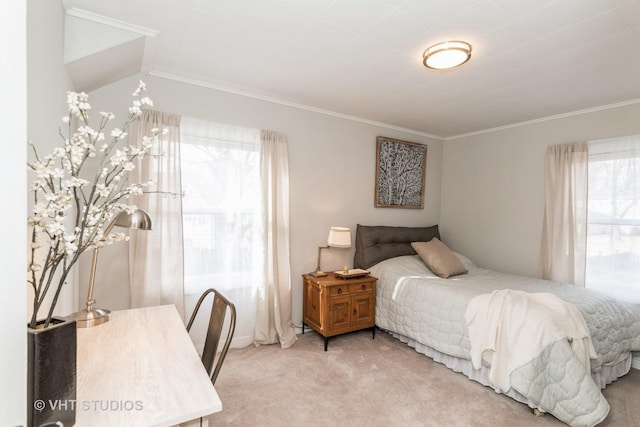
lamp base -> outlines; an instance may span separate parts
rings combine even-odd
[[[77,328],[86,328],[96,326],[105,323],[109,321],[110,310],[97,308],[93,308],[90,310],[86,309],[72,314],[72,317],[76,320],[76,324]]]
[[[316,277],[324,277],[328,274],[319,269],[316,270],[308,274],[311,276]]]

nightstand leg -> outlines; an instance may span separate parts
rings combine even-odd
[[[324,351],[327,351],[328,345],[328,337],[324,337]]]
[[[375,339],[375,331],[376,327],[374,325],[372,328],[372,339]]]
[[[305,331],[305,325],[303,321],[302,323],[302,335],[304,335]]]

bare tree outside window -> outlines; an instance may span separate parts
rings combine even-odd
[[[426,145],[377,136],[376,178],[375,207],[415,208],[420,209],[424,208],[424,199],[427,153]]]

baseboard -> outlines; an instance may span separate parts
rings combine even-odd
[[[633,354],[632,365],[631,364],[632,368],[634,368],[640,370],[640,352],[634,352]]]

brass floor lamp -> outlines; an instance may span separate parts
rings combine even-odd
[[[95,277],[99,249],[97,246],[93,252],[92,264],[91,266],[89,287],[85,310],[74,313],[72,316],[76,321],[77,328],[85,328],[99,325],[105,323],[109,320],[110,310],[93,307],[95,302],[93,296]],[[151,230],[152,226],[151,217],[144,211],[139,209],[130,214],[123,210],[106,228],[104,234],[106,236],[110,233],[114,226],[133,229],[147,230]]]

